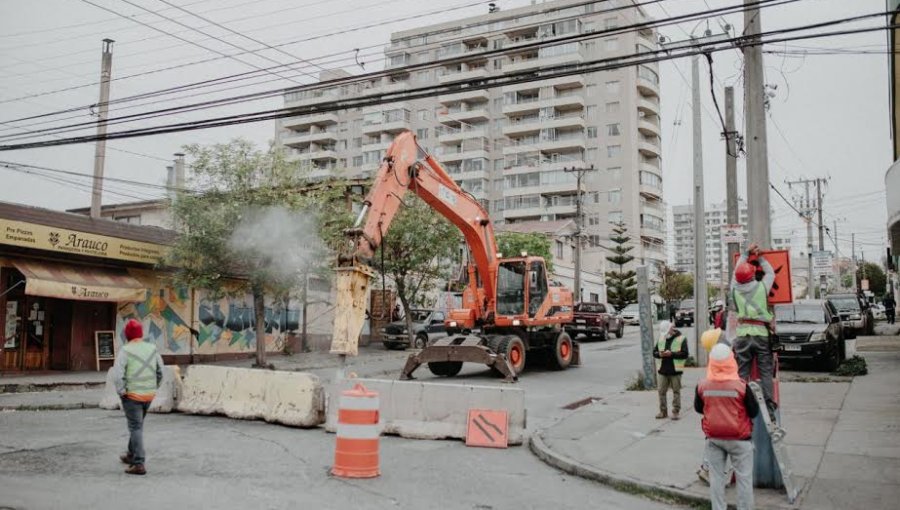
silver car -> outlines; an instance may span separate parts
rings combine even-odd
[[[625,324],[632,325],[639,325],[639,305],[636,303],[631,303],[626,306],[619,314]]]

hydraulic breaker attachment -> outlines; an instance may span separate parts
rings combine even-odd
[[[503,355],[494,352],[484,345],[484,340],[477,336],[450,336],[441,339],[419,352],[410,355],[401,374],[400,380],[408,380],[413,379],[412,373],[424,363],[428,363],[430,368],[435,375],[452,376],[459,372],[463,362],[482,363],[503,375],[506,382],[514,382],[518,380],[512,367]]]
[[[364,325],[365,319],[367,290],[371,279],[374,275],[372,269],[365,265],[357,263],[351,266],[337,267],[336,272],[336,287],[337,289],[332,343],[330,351],[333,354],[348,355],[358,355],[358,341]]]

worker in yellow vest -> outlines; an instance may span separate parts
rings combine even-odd
[[[130,436],[127,453],[120,456],[121,461],[129,465],[125,472],[131,475],[146,475],[143,441],[143,421],[163,377],[163,361],[154,344],[143,340],[142,324],[134,319],[129,319],[124,328],[125,337],[128,341],[118,353],[112,370],[116,390],[120,397]]]
[[[673,396],[672,404],[673,412],[671,417],[674,421],[679,419],[681,407],[681,379],[686,361],[689,355],[687,342],[681,332],[675,328],[674,324],[668,321],[662,321],[660,325],[660,334],[656,345],[653,350],[653,356],[656,360],[658,394],[659,392],[659,413],[655,418],[664,419],[668,417],[667,408],[667,397],[668,389],[672,388]]]

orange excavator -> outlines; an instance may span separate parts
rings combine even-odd
[[[355,341],[361,331],[365,312],[365,293],[372,275],[373,258],[401,205],[404,195],[409,189],[461,231],[471,256],[466,268],[466,284],[462,299],[462,308],[451,310],[445,324],[449,335],[409,357],[400,378],[411,379],[413,372],[425,362],[433,374],[440,376],[456,376],[465,362],[483,363],[513,382],[525,367],[526,356],[539,355],[546,357],[551,367],[561,370],[579,362],[578,344],[562,329],[573,318],[573,297],[571,291],[549,281],[544,258],[526,255],[504,258],[498,252],[492,223],[485,208],[471,195],[460,188],[436,159],[419,146],[414,135],[407,131],[398,135],[388,149],[354,226],[345,232],[351,241],[349,249],[338,257],[337,306],[333,345],[346,345]]]

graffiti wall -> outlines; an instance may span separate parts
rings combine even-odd
[[[252,352],[256,350],[256,324],[252,298],[251,294],[214,298],[198,290],[195,305],[195,312],[197,336],[193,354],[207,355],[214,354]],[[286,307],[282,300],[275,301],[270,300],[265,307],[266,351],[280,351],[284,348],[285,334],[289,331],[299,330],[300,311],[296,304],[290,302]]]
[[[142,322],[145,340],[154,342],[162,355],[183,355],[190,354],[191,331],[189,326],[192,306],[190,292],[187,288],[171,286],[171,283],[157,273],[131,269],[128,273],[147,287],[144,301],[133,303],[119,303],[116,322],[116,330],[119,340],[124,344],[124,323],[133,318]]]

